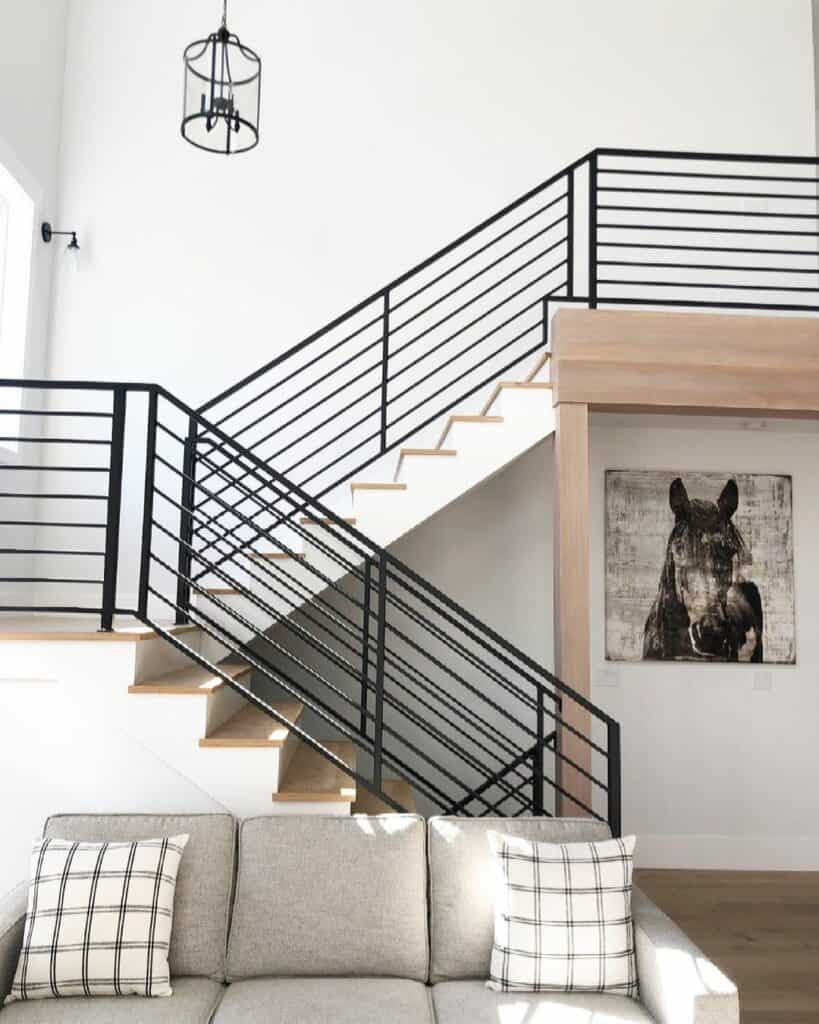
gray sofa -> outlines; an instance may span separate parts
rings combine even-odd
[[[497,994],[485,988],[493,934],[491,865],[486,833],[491,829],[553,841],[606,837],[606,827],[586,820],[436,818],[427,822],[416,816],[363,817],[275,816],[236,821],[229,815],[70,815],[49,818],[44,835],[83,840],[121,840],[184,833],[191,835],[178,877],[170,961],[174,992],[172,998],[67,998],[14,1003],[0,1011],[0,1024],[230,1024],[259,1021],[274,1024],[558,1024],[623,1024],[653,1020],[666,1024],[736,1024],[739,1019],[737,990],[645,895],[635,891],[636,946],[641,1002],[607,994]],[[23,883],[0,902],[0,997],[9,991],[20,945],[25,914],[26,888]]]

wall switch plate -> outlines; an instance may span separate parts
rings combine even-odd
[[[609,667],[597,671],[594,676],[593,682],[595,687],[615,687],[619,686],[620,680],[620,674],[618,669]]]
[[[773,674],[769,671],[756,671],[753,676],[753,690],[760,692],[768,692],[772,690],[773,686]]]

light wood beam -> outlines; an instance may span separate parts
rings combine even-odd
[[[555,445],[554,586],[556,671],[559,678],[585,697],[590,697],[590,582],[589,559],[590,528],[589,521],[589,410],[586,404],[559,404],[555,410]],[[560,785],[586,805],[591,806],[590,781],[565,763],[560,769]],[[580,739],[563,729],[561,739],[561,751],[588,772],[591,766],[590,748]],[[564,702],[563,717],[568,724],[585,736],[590,736],[589,714],[568,699]],[[569,816],[583,814],[576,804],[564,797],[559,803],[562,815]]]

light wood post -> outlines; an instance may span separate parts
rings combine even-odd
[[[558,677],[586,698],[590,697],[590,579],[589,556],[590,531],[589,520],[589,409],[585,403],[561,403],[555,407],[554,551],[555,664]],[[564,762],[559,771],[560,785],[584,804],[591,806],[590,781]],[[559,734],[562,753],[588,772],[591,767],[590,747],[564,728]],[[561,715],[567,724],[586,736],[590,736],[590,714],[566,698]],[[557,803],[563,816],[575,816],[585,813],[571,800],[564,797]]]

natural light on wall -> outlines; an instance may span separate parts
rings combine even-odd
[[[0,163],[0,378],[18,378],[24,375],[30,292],[30,280],[35,207],[33,200],[11,174]],[[2,437],[13,437],[19,435],[19,417],[3,415],[0,419]],[[4,391],[3,403],[6,408],[20,408],[21,394]],[[7,450],[16,451],[17,443],[4,441],[0,445]]]

